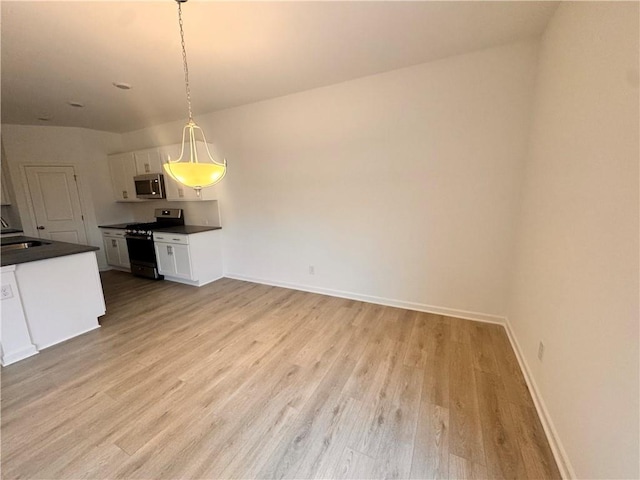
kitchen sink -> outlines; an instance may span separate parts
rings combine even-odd
[[[7,243],[3,244],[0,248],[3,253],[9,251],[26,249],[50,244],[49,242],[35,241],[19,241],[21,242],[11,243],[7,244]]]

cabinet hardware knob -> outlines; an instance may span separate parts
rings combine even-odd
[[[37,226],[37,229],[39,230],[43,230],[46,228],[43,226]]]

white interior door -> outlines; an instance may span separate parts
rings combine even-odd
[[[74,168],[70,166],[26,166],[25,169],[30,198],[32,203],[39,237],[54,240],[82,244],[87,243],[80,201]]]

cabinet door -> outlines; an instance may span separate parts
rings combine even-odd
[[[165,172],[163,167],[164,180],[166,193],[166,199],[170,201],[180,201],[184,199],[184,186],[181,185],[173,179]],[[180,153],[180,145],[170,145],[172,146],[161,147],[160,152],[161,161],[162,165],[168,163],[169,159],[177,159]]]
[[[9,177],[6,171],[6,162],[3,157],[0,167],[1,167],[0,187],[0,192],[1,202],[0,200],[1,205],[11,205],[11,200],[8,191]]]
[[[158,272],[167,276],[193,280],[192,275],[191,262],[188,245],[173,244],[169,243],[156,242],[154,245],[156,253],[156,258],[158,265]]]
[[[120,254],[118,244],[119,239],[112,237],[104,237],[105,253],[107,261],[107,264],[114,266],[120,266]]]
[[[132,153],[110,155],[108,158],[113,188],[116,201],[123,202],[136,202],[141,200],[136,198],[135,190],[134,177],[137,173],[134,157]]]
[[[188,245],[172,244],[173,248],[173,253],[175,268],[175,276],[178,277],[193,280],[197,280],[192,278],[192,274],[190,254]]]
[[[156,254],[156,259],[158,266],[158,272],[163,275],[171,276],[175,276],[175,262],[173,252],[173,247],[171,244],[154,242],[154,246]]]
[[[118,252],[119,264],[121,267],[130,268],[130,263],[128,249],[127,244],[125,238],[118,238],[117,241]]]
[[[176,181],[165,173],[163,168],[167,200],[174,201],[191,201],[216,200],[218,197],[216,189],[217,186],[204,188],[201,192],[200,198],[194,189],[183,185]],[[169,161],[169,159],[174,160],[179,158],[181,148],[180,144],[163,147],[160,150],[161,163],[163,165]],[[198,142],[199,145],[203,145],[202,142]],[[201,148],[202,152],[204,152],[204,147]],[[212,150],[211,146],[208,147]]]
[[[139,151],[134,153],[135,162],[137,174],[162,173],[162,165],[159,149],[149,149],[147,150]]]

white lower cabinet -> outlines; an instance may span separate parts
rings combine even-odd
[[[130,270],[130,264],[128,250],[124,230],[118,229],[102,229],[107,264],[115,268],[125,270]]]
[[[161,242],[155,241],[155,249],[159,273],[167,276],[193,280],[192,274],[190,253],[188,245]]]
[[[166,280],[200,286],[223,277],[221,251],[220,230],[214,230],[187,235],[158,232],[154,232],[154,244],[159,273],[165,276]]]

